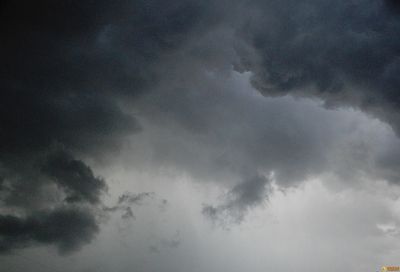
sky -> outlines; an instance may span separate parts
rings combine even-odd
[[[25,1],[3,1],[0,5],[0,272],[50,271],[105,272],[258,272],[377,271],[381,266],[400,265],[400,12],[400,3],[394,0],[202,0],[99,0]]]

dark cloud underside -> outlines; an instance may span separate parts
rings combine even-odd
[[[290,94],[298,96],[315,96],[324,100],[328,106],[353,106],[374,115],[389,123],[398,131],[400,124],[399,114],[400,84],[399,78],[400,66],[399,58],[400,54],[400,21],[396,1],[376,1],[372,0],[354,1],[278,1],[252,1],[253,17],[247,20],[240,35],[251,45],[254,55],[242,55],[243,68],[255,72],[251,82],[265,95],[280,96]]]
[[[118,150],[123,138],[140,130],[140,125],[134,116],[125,112],[120,105],[120,101],[133,101],[158,81],[154,69],[162,55],[177,49],[187,38],[187,34],[197,26],[202,17],[207,16],[207,4],[193,1],[175,1],[168,3],[161,1],[49,1],[2,1],[0,12],[0,31],[1,35],[0,56],[2,63],[0,70],[1,89],[0,100],[0,173],[1,180],[0,197],[3,208],[0,223],[0,238],[2,251],[38,244],[55,244],[63,251],[70,251],[91,240],[98,229],[96,217],[91,213],[101,208],[101,197],[107,187],[104,180],[96,175],[80,157],[105,158],[108,152]],[[64,210],[52,210],[59,205],[66,206]],[[81,212],[81,206],[91,206],[86,212]]]
[[[26,217],[19,217],[11,215],[0,215],[0,253],[7,253],[14,249],[21,248],[40,243],[45,244],[55,245],[61,253],[66,253],[79,248],[82,244],[90,242],[98,231],[98,228],[95,217],[88,211],[68,208],[61,208],[50,211],[40,212],[36,212]]]

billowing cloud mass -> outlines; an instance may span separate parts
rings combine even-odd
[[[60,153],[53,154],[46,162],[42,169],[44,173],[53,179],[55,183],[66,190],[68,195],[66,199],[67,202],[86,201],[93,203],[98,203],[101,192],[105,190],[105,184],[103,179],[94,176],[92,170],[86,165],[82,161],[76,160],[61,151]]]
[[[42,243],[57,244],[68,249],[81,242],[88,242],[97,229],[93,214],[74,211],[77,202],[87,202],[96,208],[106,187],[104,179],[95,175],[89,166],[75,156],[97,158],[106,157],[106,153],[118,149],[124,137],[140,130],[140,125],[134,116],[125,112],[120,105],[121,100],[134,99],[157,80],[153,66],[157,64],[161,55],[180,46],[189,30],[196,27],[198,20],[204,16],[208,5],[187,1],[168,5],[162,1],[123,1],[65,1],[57,3],[51,1],[23,2],[5,1],[1,7],[1,27],[2,42],[0,49],[2,64],[1,70],[0,119],[0,154],[1,198],[5,215],[0,234],[4,236],[3,251],[14,245],[9,242],[9,225],[15,224],[19,226],[15,237]],[[60,224],[59,228],[71,228],[72,232],[82,232],[82,236],[65,235],[58,244],[57,239],[37,238],[35,233],[38,228],[51,232],[52,220],[57,220],[51,207],[66,204],[79,218],[70,222],[72,226]],[[32,222],[35,212],[45,213],[43,222]],[[27,213],[26,219],[15,218],[13,214],[16,208],[20,213]],[[72,238],[70,247],[68,240]]]
[[[369,191],[385,192],[379,197],[390,200],[375,201],[373,219],[367,220],[365,235],[378,240],[384,228],[398,234],[398,219],[395,212],[397,203],[397,188],[400,181],[400,77],[400,9],[397,0],[358,0],[344,1],[322,0],[254,0],[212,1],[176,0],[44,1],[6,1],[0,5],[0,60],[0,256],[40,247],[54,246],[61,253],[93,255],[76,251],[89,243],[101,243],[116,233],[134,238],[136,233],[126,233],[132,225],[143,239],[133,246],[132,252],[140,252],[139,245],[163,259],[163,253],[185,248],[188,259],[196,258],[194,232],[211,238],[200,222],[209,220],[225,227],[245,226],[249,215],[263,205],[285,218],[285,207],[269,203],[283,203],[286,191],[307,198],[308,183],[324,185],[334,200],[342,192],[351,192],[360,201],[354,204],[346,194],[342,200],[358,212],[363,200],[373,198]],[[189,266],[173,266],[176,262],[166,257],[162,260],[171,271],[187,271]],[[138,257],[138,270],[149,271],[144,261]],[[351,225],[350,230],[357,230],[356,222],[340,217]],[[310,205],[304,205],[304,215],[310,215]],[[81,271],[103,271],[95,267]],[[142,205],[151,200],[157,205]],[[166,224],[160,231],[156,224]],[[131,271],[121,266],[119,271]],[[274,266],[269,269],[283,271]],[[225,270],[216,266],[215,271]]]
[[[68,252],[77,249],[84,243],[90,242],[98,231],[98,227],[95,219],[92,214],[87,211],[83,211],[76,209],[65,209],[61,208],[48,212],[40,212],[34,213],[24,218],[8,215],[3,215],[0,217],[1,243],[0,252],[4,253],[11,249],[24,247],[36,243],[40,243],[53,244],[57,246],[60,252]]]
[[[60,150],[48,155],[43,162],[32,162],[27,171],[24,166],[13,169],[8,168],[2,180],[1,195],[3,213],[0,222],[0,244],[2,253],[8,252],[14,249],[42,243],[56,245],[61,252],[69,252],[80,247],[84,243],[90,242],[98,231],[97,221],[94,212],[101,196],[107,190],[103,179],[94,176],[92,170],[83,162],[75,159],[64,151]]]
[[[254,1],[252,17],[241,31],[243,37],[251,46],[251,55],[242,57],[243,69],[251,70],[254,74],[252,81],[255,87],[267,95],[281,96],[288,94],[299,96],[315,96],[323,99],[328,106],[333,107],[350,106],[358,108],[391,124],[395,130],[399,131],[399,71],[400,67],[399,58],[400,41],[397,37],[400,29],[398,11],[396,1],[289,1]]]

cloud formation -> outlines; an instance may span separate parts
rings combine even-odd
[[[53,244],[65,251],[70,251],[93,239],[98,230],[95,212],[102,210],[102,198],[108,187],[104,178],[98,176],[91,165],[120,152],[127,152],[125,164],[143,164],[151,171],[165,168],[189,174],[199,180],[217,182],[232,188],[221,205],[204,207],[203,213],[212,218],[229,217],[240,223],[250,208],[263,202],[270,189],[270,181],[257,173],[274,171],[279,186],[286,187],[298,184],[312,176],[333,175],[350,183],[362,179],[382,179],[397,185],[400,175],[397,165],[400,160],[399,140],[389,133],[377,136],[373,129],[384,127],[355,111],[360,110],[387,123],[399,134],[400,129],[399,90],[400,21],[398,2],[363,0],[345,1],[289,0],[211,1],[175,0],[63,1],[59,3],[46,1],[3,2],[0,12],[2,42],[0,46],[1,69],[0,120],[0,238],[2,251],[38,244]],[[134,216],[130,205],[139,204],[151,194],[121,195],[118,205],[123,206],[125,219]],[[344,113],[330,113],[308,100],[297,101],[286,96],[316,98],[330,109],[346,109]],[[66,218],[71,218],[69,227],[82,235],[74,236],[59,226],[60,237],[54,237],[54,227]],[[281,97],[274,100],[257,96],[252,87],[267,97]],[[124,150],[126,142],[134,150]],[[252,85],[242,84],[250,78]]]
[[[55,183],[67,191],[67,195],[66,201],[68,202],[87,201],[91,203],[98,203],[102,192],[106,191],[106,186],[104,180],[98,177],[95,177],[91,169],[81,161],[75,159],[70,155],[64,152],[57,152],[56,154],[52,154],[48,159],[42,169],[44,173],[54,180]]]
[[[272,192],[271,181],[269,178],[259,175],[251,178],[233,187],[226,195],[222,204],[216,206],[210,205],[205,205],[202,210],[203,215],[204,215],[210,219],[215,223],[220,223],[224,224],[232,222],[239,223],[244,220],[244,217],[251,208],[259,205],[262,203],[267,201],[270,193]]]
[[[138,193],[126,192],[119,196],[116,204],[112,206],[108,207],[107,206],[103,207],[103,211],[108,212],[114,212],[118,211],[122,212],[121,219],[136,219],[133,209],[134,206],[141,206],[145,204],[149,204],[150,200],[152,203],[154,200],[161,211],[165,210],[166,206],[168,205],[168,201],[165,199],[161,199],[153,192],[144,192]]]
[[[26,247],[30,245],[41,244],[48,244],[57,246],[60,253],[67,253],[77,249],[83,244],[90,242],[98,231],[98,227],[96,220],[91,212],[86,210],[67,208],[58,208],[50,211],[36,212],[24,217],[20,217],[12,215],[0,215],[0,253],[7,253],[14,249]]]
[[[55,245],[61,253],[68,253],[79,248],[84,244],[90,242],[98,231],[98,221],[95,214],[102,195],[106,189],[103,178],[93,176],[91,168],[81,161],[73,158],[72,155],[62,150],[58,150],[47,155],[43,162],[36,162],[29,165],[29,170],[22,168],[16,168],[17,174],[7,169],[3,177],[0,193],[2,204],[0,220],[0,253],[8,253],[19,248],[40,245]],[[25,163],[30,162],[28,159]]]
[[[328,107],[354,107],[373,115],[390,124],[398,133],[400,128],[398,91],[400,84],[398,77],[400,67],[399,56],[400,39],[397,38],[400,31],[398,11],[396,1],[317,1],[311,0],[299,2],[290,0],[284,1],[251,1],[254,9],[248,12],[253,16],[246,19],[240,35],[249,45],[248,54],[242,54],[242,69],[249,70],[254,73],[252,80],[253,85],[267,96],[277,96],[290,95],[322,98]]]
[[[191,1],[178,1],[166,4],[162,1],[72,1],[53,2],[45,0],[37,2],[25,1],[20,2],[4,1],[0,9],[2,41],[0,55],[3,64],[0,69],[2,90],[0,97],[0,192],[1,208],[0,234],[3,252],[16,247],[23,247],[33,244],[56,244],[61,250],[70,251],[91,240],[98,228],[94,210],[98,212],[101,205],[101,198],[107,187],[104,179],[97,176],[83,160],[88,158],[96,160],[107,157],[108,153],[118,151],[125,136],[138,132],[141,128],[136,118],[123,109],[121,101],[133,101],[157,81],[156,71],[161,55],[179,47],[188,33],[206,13],[207,5]],[[66,206],[66,210],[52,210],[60,205]],[[83,214],[80,209],[90,206]],[[67,218],[71,219],[69,224],[64,224]]]

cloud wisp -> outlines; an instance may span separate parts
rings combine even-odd
[[[270,178],[259,175],[248,179],[232,188],[224,197],[223,203],[219,204],[215,206],[211,205],[204,205],[202,211],[203,215],[210,219],[215,223],[221,224],[223,226],[228,226],[230,222],[237,223],[241,223],[244,219],[248,211],[252,208],[266,202],[269,196],[272,192],[271,182]]]

